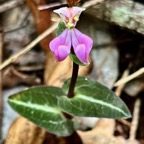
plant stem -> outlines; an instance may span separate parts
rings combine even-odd
[[[76,82],[78,75],[79,65],[73,62],[73,69],[72,76],[70,84],[68,93],[68,97],[71,98],[74,96],[74,90]]]

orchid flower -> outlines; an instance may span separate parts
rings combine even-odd
[[[66,8],[68,7],[64,7],[53,11],[58,14],[59,14],[62,20],[66,26],[67,28],[57,37],[50,42],[50,48],[51,50],[54,54],[57,61],[61,61],[65,59],[72,51],[83,64],[89,64],[88,58],[89,56],[89,54],[92,48],[93,43],[92,39],[75,28],[76,25],[78,20],[79,20],[80,13],[86,9],[78,7],[74,7]]]

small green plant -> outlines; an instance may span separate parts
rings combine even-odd
[[[93,117],[118,119],[119,118],[127,118],[131,117],[130,113],[127,107],[122,100],[118,97],[110,90],[106,87],[97,82],[86,77],[78,77],[78,73],[79,65],[85,66],[89,64],[88,58],[93,44],[93,40],[88,36],[82,33],[78,30],[75,27],[81,13],[86,9],[74,6],[72,7],[64,7],[54,11],[62,18],[63,22],[59,23],[57,31],[57,37],[50,42],[50,48],[54,55],[57,61],[62,61],[69,55],[73,63],[73,70],[72,77],[65,82],[62,88],[46,86],[42,86],[34,87],[28,89],[20,92],[9,97],[8,102],[14,110],[34,123],[46,129],[46,130],[59,136],[68,136],[72,134],[75,130],[79,129],[77,122],[74,117],[75,116]],[[65,115],[70,115],[71,118],[67,118]],[[67,1],[70,3],[71,1]]]

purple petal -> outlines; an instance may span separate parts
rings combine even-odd
[[[60,45],[55,53],[55,57],[57,61],[61,61],[65,59],[70,53],[70,51],[69,47],[64,45]]]
[[[79,60],[85,64],[88,64],[89,62],[88,60],[89,54],[92,48],[93,42],[93,40],[91,38],[77,30],[76,28],[75,28],[71,30],[72,32],[72,45],[74,49],[74,51],[76,55],[79,59]]]
[[[54,54],[57,61],[61,61],[65,59],[70,53],[71,45],[71,32],[67,29],[65,30],[57,37],[51,41],[49,45],[50,49]]]
[[[86,54],[86,48],[84,44],[80,44],[76,46],[78,47],[75,48],[76,57],[77,56],[81,62],[85,64],[89,64],[88,57],[89,55]]]

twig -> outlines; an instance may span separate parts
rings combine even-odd
[[[120,96],[123,89],[125,85],[126,84],[121,84],[123,85],[120,85],[116,88],[115,93],[117,96]],[[122,79],[126,78],[129,74],[129,69],[126,69],[123,74],[122,77]]]
[[[16,60],[17,60],[17,58],[31,50],[35,45],[43,39],[54,31],[57,27],[57,23],[54,24],[48,29],[40,35],[28,45],[25,47],[20,51],[3,62],[0,66],[0,70],[2,70],[2,69]]]
[[[33,71],[43,70],[44,69],[44,65],[42,64],[37,64],[39,65],[26,66],[21,66],[17,67],[17,70],[20,71],[30,72]]]
[[[81,6],[85,8],[86,8],[96,5],[98,3],[100,3],[104,1],[105,0],[93,0],[86,2]]]
[[[125,85],[125,84],[118,86],[116,90],[115,89],[115,94],[118,96],[120,96],[122,92]],[[124,119],[119,119],[117,120],[124,124],[130,127],[131,125],[132,124],[128,121]],[[122,78],[126,78],[124,77],[128,76],[129,72],[129,69],[126,69],[123,74],[122,77]]]
[[[131,142],[135,140],[136,136],[137,126],[138,128],[139,115],[141,103],[141,100],[138,98],[135,103],[133,114],[133,118],[131,124],[130,135],[129,139]]]
[[[36,84],[40,84],[41,82],[42,81],[38,78],[34,76],[30,76],[26,74],[22,73],[18,71],[13,67],[10,68],[10,69],[13,74],[22,80],[27,83],[32,83],[36,85]]]
[[[44,10],[49,9],[54,7],[66,5],[68,3],[64,2],[62,3],[58,2],[56,2],[48,5],[44,5],[38,6],[38,10]],[[85,2],[82,6],[82,7],[87,8],[97,4],[98,3],[100,3],[105,0],[90,0],[92,1]]]
[[[25,0],[11,0],[13,1],[5,2],[5,3],[0,5],[0,13],[1,13],[15,7],[20,4],[23,4]]]
[[[130,75],[125,78],[123,78],[117,81],[114,85],[115,87],[120,85],[123,84],[124,84],[135,78],[136,78],[142,74],[144,73],[144,67],[142,68]]]
[[[128,121],[122,118],[123,119],[118,119],[118,121],[125,125],[129,127],[131,126],[131,123]]]
[[[44,10],[52,8],[59,6],[63,6],[66,5],[66,2],[62,3],[58,2],[53,3],[51,4],[38,6],[38,10]]]
[[[2,73],[0,70],[0,85],[1,83],[0,88],[0,143],[3,143],[1,142],[2,138],[2,114],[3,106],[2,101],[3,103],[2,98]],[[3,38],[3,34],[1,32],[0,35],[0,65],[2,62],[2,54],[3,40],[2,42]]]

